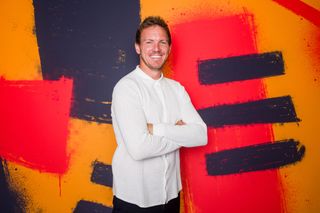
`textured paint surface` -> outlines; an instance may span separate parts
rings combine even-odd
[[[281,141],[277,141],[273,143],[266,143],[238,148],[229,150],[226,150],[206,155],[206,162],[207,170],[209,175],[223,175],[236,173],[240,173],[252,171],[257,171],[261,170],[274,169],[290,164],[295,163],[301,160],[305,152],[305,147],[300,145],[299,146],[299,142],[290,139],[290,140]]]
[[[313,23],[272,1],[237,0],[229,1],[201,1],[189,0],[182,2],[174,2],[167,0],[158,3],[145,1],[141,2],[142,8],[142,17],[158,13],[168,19],[172,27],[177,24],[188,23],[201,19],[226,17],[238,13],[249,12],[254,14],[254,22],[256,38],[256,45],[258,53],[268,52],[278,50],[283,53],[285,64],[285,75],[271,78],[263,79],[266,97],[280,97],[288,94],[293,98],[293,102],[298,115],[302,120],[299,124],[291,123],[283,125],[275,124],[267,131],[260,125],[241,127],[230,127],[226,129],[209,129],[209,146],[198,150],[208,153],[207,149],[213,151],[218,151],[261,142],[272,134],[276,141],[288,138],[295,138],[302,142],[308,150],[303,160],[296,165],[280,169],[276,179],[281,181],[278,192],[284,194],[280,200],[275,199],[274,202],[283,202],[284,208],[279,212],[318,212],[320,200],[319,194],[320,188],[316,183],[320,176],[319,167],[313,163],[319,157],[320,144],[316,143],[314,139],[319,137],[315,133],[319,127],[320,112],[316,109],[320,107],[319,69],[320,61],[318,56],[319,48],[319,30]],[[226,212],[233,212],[229,209],[239,205],[235,212],[246,212],[239,204],[243,200],[242,205],[250,206],[257,200],[262,200],[265,192],[266,183],[253,181],[244,175],[226,176],[224,180],[219,177],[211,178],[212,184],[207,186],[202,192],[195,180],[193,190],[187,191],[185,186],[185,197],[192,199],[196,193],[202,194],[202,199],[211,199],[210,205],[216,209],[219,205]],[[235,103],[232,99],[238,90],[229,91],[220,85],[221,90],[217,85],[208,87],[215,89],[212,95],[203,92],[199,86],[194,90],[191,99],[202,99],[201,103],[195,103],[199,110],[210,106],[203,104],[206,100],[211,100],[214,105]],[[184,51],[176,52],[177,55],[183,54],[183,63],[187,63],[186,68],[181,70],[181,75],[187,75],[186,70],[194,65],[188,64],[188,58],[184,54],[193,54],[189,42],[197,46],[203,39],[201,32],[197,31],[197,35],[182,44]],[[193,166],[189,166],[190,162],[198,161],[197,165],[204,165],[203,161],[198,160],[197,156],[190,155],[185,164],[185,172],[183,176],[197,179],[194,176],[206,175],[194,170]],[[257,184],[257,192],[254,199],[248,198],[248,194],[252,192],[250,188],[241,187],[232,183],[239,180],[243,183]],[[250,91],[239,88],[248,97],[240,101],[242,103],[248,100],[258,100],[252,93],[257,94],[260,89]],[[220,39],[217,45],[213,47],[208,43],[204,46],[199,47],[199,49],[209,49],[213,50],[220,45],[228,45],[229,41],[227,36],[225,39]],[[191,202],[185,204],[187,212],[201,212],[197,205]],[[320,10],[319,1],[303,0],[309,4]],[[232,144],[226,139],[225,134],[238,139]],[[221,198],[225,195],[228,205],[221,204]],[[209,41],[217,39],[220,35],[212,34]],[[236,188],[244,190],[247,194],[239,193],[235,192]],[[222,58],[234,56],[226,53],[226,56],[217,57],[213,55],[212,58]],[[251,135],[250,131],[264,133],[260,135]],[[187,87],[193,82],[187,81],[183,84]],[[167,72],[172,77],[176,70]],[[267,173],[261,173],[262,178],[271,174]],[[226,179],[230,180],[230,184],[223,184]],[[260,173],[253,173],[257,178]],[[172,61],[167,65],[172,67]],[[193,31],[189,28],[186,32]],[[198,60],[203,60],[199,55]],[[237,35],[242,36],[242,32]],[[235,85],[240,83],[231,83]]]
[[[95,161],[93,164],[93,173],[92,171],[91,181],[94,183],[104,185],[110,187],[112,187],[113,182],[112,169],[111,165],[107,165],[101,162],[99,162]]]
[[[69,168],[62,176],[39,171],[8,160],[4,166],[5,176],[0,176],[1,192],[11,193],[11,207],[23,209],[27,212],[73,212],[76,208],[87,211],[100,210],[110,211],[112,206],[112,194],[111,187],[91,182],[94,171],[93,162],[100,162],[104,165],[110,165],[112,155],[116,145],[112,127],[110,123],[108,111],[110,100],[101,96],[110,97],[111,84],[122,75],[116,68],[131,60],[133,67],[136,62],[136,56],[132,57],[118,45],[116,36],[111,32],[111,42],[108,43],[110,34],[107,29],[115,29],[120,33],[119,42],[126,45],[127,50],[135,51],[129,39],[133,39],[125,29],[134,29],[138,21],[148,15],[160,15],[169,21],[171,29],[178,25],[207,20],[211,24],[207,28],[200,30],[187,40],[178,43],[182,51],[173,53],[171,60],[165,67],[165,74],[173,78],[176,74],[187,75],[190,68],[194,70],[188,80],[183,82],[197,108],[202,109],[224,105],[231,105],[278,97],[290,96],[295,111],[300,122],[266,125],[244,125],[209,129],[209,146],[184,151],[183,165],[183,170],[184,188],[183,195],[186,199],[181,212],[201,212],[203,207],[210,212],[220,208],[224,212],[261,212],[276,203],[283,207],[271,212],[306,212],[317,213],[320,208],[320,186],[317,182],[320,178],[320,167],[316,163],[320,155],[319,130],[320,110],[320,58],[319,1],[311,0],[292,1],[218,0],[151,1],[147,0],[135,1],[57,1],[53,2],[24,0],[3,0],[0,4],[0,57],[0,75],[8,80],[41,80],[43,73],[46,80],[58,80],[62,74],[73,78],[75,86],[73,100],[76,104],[72,111],[72,116],[81,119],[69,118],[69,136],[67,140],[67,151],[70,155]],[[305,157],[298,163],[288,165],[272,171],[263,171],[207,177],[204,154],[213,153],[258,145],[267,141],[281,141],[292,137],[306,147]],[[223,59],[275,52],[280,51],[284,64],[284,74],[258,80],[250,80],[201,86],[198,75],[198,62],[217,59]],[[218,20],[225,20],[237,14],[251,14],[252,21],[245,20],[249,29],[233,35],[236,29],[229,29],[230,33],[218,33],[227,31],[228,26],[212,24]],[[181,53],[185,69],[176,70],[173,58],[179,59]],[[35,25],[34,5],[37,11],[36,16],[42,18],[42,29]],[[209,183],[203,188],[203,178],[208,178]],[[248,41],[241,44],[232,40],[235,36],[237,40]],[[65,50],[58,45],[65,39]],[[42,30],[44,34],[37,38],[37,30]],[[194,59],[195,52],[192,45],[200,54]],[[115,18],[106,18],[109,14],[115,14]],[[102,68],[106,73],[101,73],[96,68]],[[243,26],[240,20],[238,30]],[[42,9],[47,12],[37,14]],[[54,72],[47,67],[55,67]],[[101,82],[111,82],[110,86]],[[39,50],[42,56],[40,65]],[[199,206],[198,198],[203,200]],[[213,31],[210,26],[218,27]],[[68,41],[64,35],[70,36]],[[269,184],[278,182],[278,185]]]
[[[283,6],[287,8],[297,14],[307,19],[311,22],[318,26],[320,26],[320,11],[319,11],[303,1],[299,0],[272,0]]]
[[[120,0],[107,1],[97,0],[88,0],[78,1],[74,0],[66,1],[52,1],[34,0],[35,16],[35,24],[43,75],[45,79],[55,79],[59,78],[63,75],[73,78],[75,90],[74,99],[72,110],[72,116],[82,119],[102,123],[111,123],[111,113],[110,111],[112,90],[117,81],[123,76],[135,68],[137,61],[137,57],[133,47],[136,27],[139,23],[140,19],[139,14],[139,0],[128,1]]]
[[[76,213],[86,213],[90,212],[99,213],[110,213],[112,212],[112,208],[104,206],[104,205],[92,202],[81,200],[77,205],[77,206],[73,212]]]
[[[220,84],[207,86],[199,84],[197,61],[223,57],[250,54],[254,53],[256,50],[254,34],[251,28],[253,23],[250,22],[253,17],[245,15],[236,17],[232,16],[216,20],[198,20],[178,25],[173,27],[173,46],[172,63],[175,71],[173,77],[181,82],[185,86],[191,97],[196,97],[194,104],[198,109],[210,106],[219,105],[225,103],[244,102],[248,100],[255,100],[265,97],[264,87],[260,80],[253,80],[246,82],[236,82],[232,84]],[[192,42],[198,35],[198,42]],[[240,35],[235,36],[239,31]],[[213,35],[215,39],[211,39]]]
[[[270,53],[256,54],[219,59],[203,60],[198,62],[199,77],[199,81],[203,84],[207,85],[221,83],[244,80],[257,79],[259,78],[275,76],[284,74],[284,64],[281,52],[272,52]]]
[[[26,206],[27,212],[72,212],[77,206],[80,200],[84,200],[90,202],[90,206],[95,207],[95,203],[100,204],[106,207],[112,207],[112,193],[111,188],[98,184],[91,183],[91,176],[93,172],[92,162],[96,159],[100,162],[104,162],[111,165],[111,159],[115,145],[115,141],[112,126],[107,124],[98,124],[77,119],[72,119],[69,121],[70,131],[68,141],[68,149],[71,154],[69,169],[63,176],[59,176],[48,173],[41,173],[37,171],[17,164],[12,162],[8,164],[8,170],[10,173],[10,181],[12,190],[20,191],[20,189],[24,189],[21,195],[27,201]]]
[[[0,33],[1,37],[0,42],[1,47],[0,52],[1,63],[0,64],[0,76],[1,76],[9,80],[31,80],[42,79],[39,54],[38,51],[38,47],[34,29],[33,5],[31,0],[1,0],[0,5]]]
[[[247,100],[253,101],[265,98],[265,91],[261,80],[255,80],[221,84],[206,86],[200,84],[197,78],[198,74],[197,60],[205,60],[217,58],[255,53],[257,51],[256,47],[254,30],[253,16],[249,14],[242,14],[244,15],[232,16],[213,20],[207,19],[175,25],[173,28],[173,54],[172,61],[174,72],[174,78],[180,81],[185,86],[197,108],[201,108],[204,106],[218,106],[224,103],[234,104]],[[234,212],[240,209],[246,212],[281,212],[283,208],[281,199],[282,197],[277,171],[272,171],[256,173],[247,173],[241,176],[235,175],[226,177],[224,176],[218,180],[206,175],[205,162],[205,152],[212,152],[210,144],[228,143],[232,147],[241,145],[258,144],[267,141],[273,141],[273,136],[269,125],[259,125],[258,129],[249,128],[227,128],[213,129],[209,130],[209,146],[195,149],[185,149],[182,153],[182,166],[184,177],[184,187],[192,196],[185,196],[186,203],[192,203],[197,212]],[[259,200],[260,189],[264,191],[264,198]],[[214,191],[217,186],[228,189],[229,190]],[[239,134],[246,134],[248,137],[235,137],[236,132]],[[223,140],[218,139],[219,132],[223,132]],[[197,42],[190,42],[194,37],[198,37]],[[244,200],[252,200],[251,205],[248,205]],[[209,205],[215,200],[215,206]],[[194,176],[190,174],[196,173],[200,175]],[[264,141],[257,140],[260,136]],[[231,202],[234,205],[227,205]],[[262,186],[262,183],[267,183]]]
[[[6,161],[3,161],[0,157],[0,208],[2,212],[23,212],[25,208],[24,202],[20,194],[15,191],[9,186],[9,182],[8,179],[10,179],[7,166]]]
[[[72,80],[68,79],[62,79],[58,81],[7,81],[2,79],[0,82],[0,99],[2,103],[0,106],[1,119],[0,128],[0,156],[8,160],[13,161],[40,171],[62,174],[66,172],[68,168],[67,144],[69,115],[71,103],[72,87]]]
[[[40,60],[36,71],[49,81],[59,79],[62,75],[72,78],[74,83],[71,115],[84,120],[70,119],[69,124],[69,135],[66,150],[70,157],[68,170],[61,176],[47,173],[40,173],[36,170],[22,166],[11,161],[7,164],[10,172],[10,186],[13,190],[22,188],[26,189],[22,196],[28,201],[25,208],[30,212],[69,212],[79,204],[82,199],[87,201],[90,205],[86,205],[79,210],[97,210],[100,203],[110,210],[112,205],[112,192],[111,187],[91,182],[93,171],[92,163],[96,160],[110,166],[115,143],[111,124],[105,125],[99,123],[110,123],[110,103],[113,86],[118,79],[135,67],[137,59],[133,46],[135,29],[140,20],[139,13],[139,1],[126,2],[122,1],[34,1],[27,0],[24,7],[16,7],[17,3],[13,1],[6,3],[5,18],[8,24],[4,35],[10,34],[13,43],[25,33],[36,42],[32,43],[25,39],[21,42],[28,42],[28,51],[34,50],[39,59],[40,52],[42,69],[40,71]],[[7,77],[12,76],[18,79],[23,78],[19,75],[14,73],[16,69],[14,62],[26,64],[31,54],[23,51],[21,55],[17,54],[18,59],[10,55],[12,69],[6,69],[0,70],[0,75]],[[32,79],[32,69],[24,70],[26,78]],[[14,37],[12,35],[17,27],[26,30]],[[30,17],[30,34],[23,21],[28,21]],[[32,58],[31,63],[38,62]]]
[[[260,100],[238,104],[226,105],[222,105],[218,106],[199,110],[200,115],[209,127],[221,127],[229,125],[243,125],[258,124],[275,123],[298,122],[300,121],[296,114],[292,100],[290,96],[286,96],[282,97],[279,97]]]

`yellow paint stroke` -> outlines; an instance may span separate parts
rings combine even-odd
[[[298,117],[302,120],[299,124],[295,123],[279,125],[280,124],[273,125],[275,140],[279,140],[291,138],[299,140],[306,148],[306,152],[302,162],[279,169],[283,187],[287,209],[288,213],[299,212],[317,212],[320,208],[320,187],[317,183],[320,178],[320,164],[315,164],[320,155],[320,144],[318,143],[320,136],[316,132],[320,129],[319,119],[320,121],[320,90],[319,83],[314,81],[315,75],[315,71],[319,64],[314,61],[314,57],[310,57],[311,49],[316,45],[320,46],[320,41],[314,39],[315,34],[319,35],[320,29],[316,27],[311,23],[290,11],[278,5],[265,2],[248,4],[247,9],[255,14],[255,22],[257,26],[257,40],[259,52],[265,52],[277,50],[282,52],[285,64],[285,75],[265,79],[265,83],[267,91],[268,97],[275,97],[287,95],[291,95]]]
[[[27,212],[46,212],[50,213],[65,212],[71,212],[76,206],[78,201],[83,200],[95,202],[111,207],[113,197],[112,188],[90,182],[93,169],[92,163],[97,160],[106,164],[111,164],[112,156],[116,145],[113,132],[112,125],[108,124],[99,124],[92,122],[83,121],[78,119],[71,119],[70,124],[70,136],[68,142],[68,151],[71,155],[70,163],[70,167],[67,173],[60,177],[58,175],[47,173],[43,173],[9,162],[8,164],[10,175],[10,185],[26,198],[26,205]]]
[[[0,77],[10,80],[29,80],[42,79],[40,61],[36,36],[35,34],[34,11],[32,0],[2,0],[0,4],[0,37],[1,35],[0,44]]]
[[[258,39],[260,51],[267,51],[278,50],[282,51],[285,64],[285,75],[280,77],[269,78],[265,80],[269,98],[285,95],[291,95],[298,117],[302,120],[299,124],[293,123],[294,124],[274,125],[273,128],[276,141],[277,140],[292,138],[299,140],[306,148],[306,152],[302,161],[296,164],[280,169],[284,189],[288,212],[317,212],[320,208],[320,187],[317,183],[320,178],[320,164],[315,164],[320,155],[319,133],[317,134],[320,128],[319,122],[320,118],[320,90],[319,83],[315,81],[315,70],[318,69],[308,51],[308,45],[319,45],[320,41],[316,42],[310,32],[319,32],[319,28],[316,28],[313,24],[289,11],[275,5],[266,5],[265,9],[274,13],[271,17],[261,11],[256,13],[262,15],[257,17],[257,23],[259,23]]]

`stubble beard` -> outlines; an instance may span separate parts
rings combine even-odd
[[[157,72],[161,72],[164,65],[167,59],[167,57],[162,63],[161,65],[160,63],[160,65],[156,67],[151,64],[146,61],[144,57],[140,56],[141,59],[145,65],[147,67],[152,71]]]

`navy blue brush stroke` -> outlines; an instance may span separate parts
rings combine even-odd
[[[297,116],[292,100],[290,96],[284,96],[282,97],[270,98],[266,99],[243,103],[240,104],[224,105],[202,109],[198,111],[200,115],[208,126],[213,127],[222,127],[228,125],[246,125],[250,124],[273,123],[300,122],[300,120]]]
[[[112,212],[112,208],[98,203],[82,200],[80,200],[77,204],[77,205],[73,212],[76,213],[110,213]]]
[[[24,200],[23,200],[21,195],[11,189],[10,188],[7,180],[8,178],[9,173],[7,169],[6,162],[0,158],[0,212],[9,212],[7,213],[14,212],[24,212],[25,205]]]
[[[91,182],[102,185],[110,187],[112,187],[113,181],[112,169],[111,165],[108,165],[101,162],[95,161],[93,165],[93,171],[91,177]]]
[[[284,73],[284,63],[282,53],[277,51],[272,52],[239,56],[217,59],[201,60],[198,62],[199,78],[200,84],[208,85],[228,82],[246,80],[255,79],[274,76],[283,75]]]
[[[233,174],[247,172],[256,171],[279,168],[288,165],[301,161],[305,153],[305,146],[299,144],[299,142],[292,139],[288,139],[290,140],[277,141],[273,143],[267,143],[254,145],[222,151],[206,155],[206,166],[208,174],[212,176],[221,175]]]
[[[58,79],[62,76],[70,77],[74,79],[74,94],[71,115],[81,119],[103,123],[111,123],[110,104],[113,87],[119,79],[132,70],[133,70],[138,62],[138,57],[134,49],[135,33],[140,21],[140,2],[136,0],[127,1],[123,0],[57,0],[53,1],[47,0],[34,0],[35,20],[35,30],[37,38],[41,63],[42,72],[44,79]]]

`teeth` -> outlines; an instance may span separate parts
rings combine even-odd
[[[161,56],[151,56],[151,58],[155,58],[156,59],[161,58]]]

